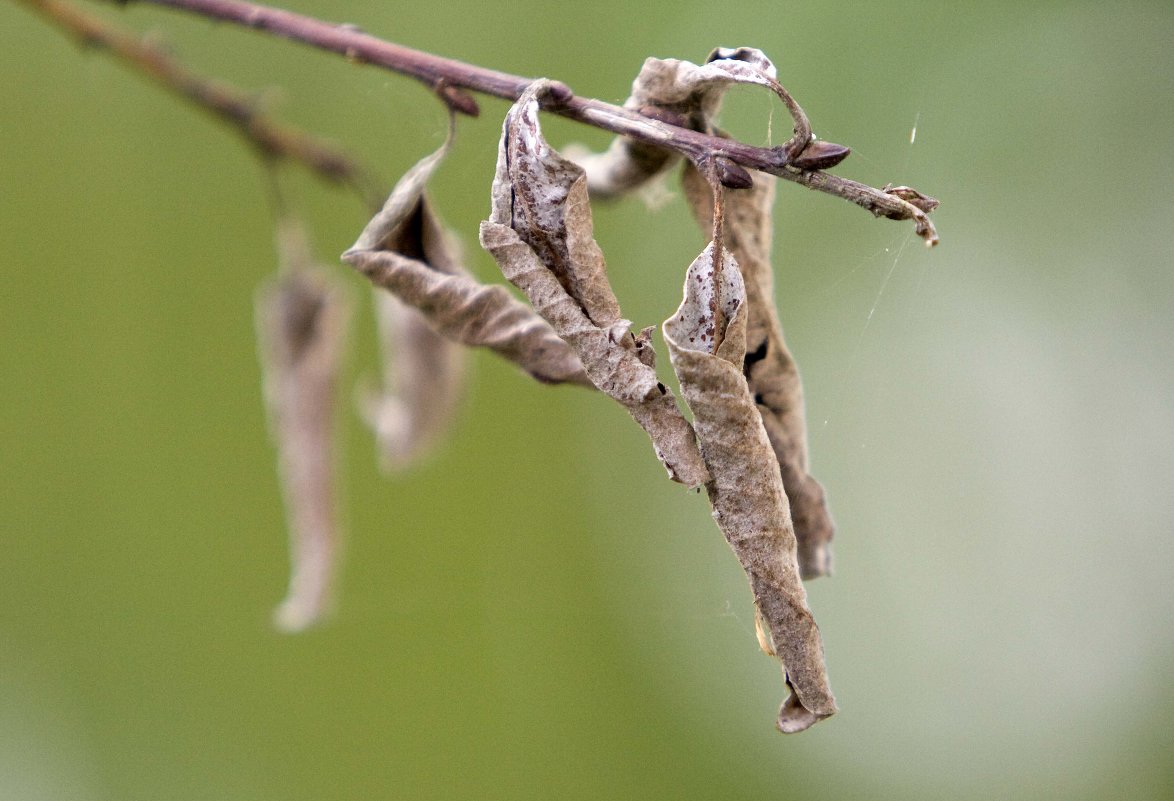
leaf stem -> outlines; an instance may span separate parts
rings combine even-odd
[[[716,160],[712,160],[706,164],[706,176],[713,193],[712,243],[713,251],[712,259],[713,271],[713,293],[711,305],[711,316],[714,327],[712,346],[713,353],[717,353],[723,339],[727,322],[724,317],[721,299],[722,295],[725,247],[724,236],[724,194],[725,188],[720,179]]]

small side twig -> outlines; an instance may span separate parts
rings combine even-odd
[[[200,76],[183,65],[162,47],[121,29],[60,0],[19,0],[54,25],[76,36],[83,46],[102,48],[169,91],[185,99],[234,128],[266,158],[283,159],[300,163],[324,179],[351,186],[367,199],[373,197],[377,183],[367,170],[335,146],[297,128],[276,122],[264,113],[256,97],[223,82]]]

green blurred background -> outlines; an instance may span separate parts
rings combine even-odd
[[[468,395],[450,443],[427,464],[394,482],[379,477],[369,437],[352,413],[345,424],[345,519],[350,535],[337,615],[327,627],[294,638],[273,632],[268,615],[285,590],[285,524],[261,404],[252,319],[254,287],[275,268],[264,173],[232,134],[97,53],[83,53],[24,9],[0,2],[0,800],[275,799],[1154,799],[1174,797],[1174,670],[1174,157],[1174,10],[1169,3],[780,3],[406,4],[298,0],[296,10],[363,27],[393,40],[519,74],[559,77],[581,93],[620,102],[645,55],[702,59],[713,45],[755,45],[769,53],[821,136],[855,148],[838,173],[876,184],[905,182],[942,199],[939,249],[924,251],[905,224],[874,219],[846,202],[780,185],[775,253],[784,324],[805,373],[815,474],[827,485],[838,527],[836,576],[810,585],[842,714],[790,739],[771,726],[782,691],[776,663],[758,653],[746,582],[698,497],[665,480],[643,434],[605,397],[539,386],[487,355],[475,354]],[[190,64],[249,88],[281,86],[280,116],[345,142],[390,180],[443,138],[443,112],[415,82],[262,36],[147,7],[104,15],[165,37]],[[635,200],[596,209],[597,230],[626,313],[640,326],[659,323],[677,305],[683,270],[703,244],[679,198],[652,212]],[[505,103],[487,99],[435,181],[439,208],[464,236],[474,269],[488,281],[495,267],[476,247]],[[355,239],[365,211],[353,197],[294,170],[286,180],[328,264]],[[782,141],[788,125],[767,94],[747,88],[733,93],[725,123],[748,142]],[[363,304],[347,386],[375,371],[371,312]],[[551,120],[550,140],[604,145],[602,133]],[[362,299],[363,281],[338,268]]]

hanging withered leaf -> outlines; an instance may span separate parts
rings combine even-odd
[[[771,262],[773,231],[772,208],[777,178],[761,173],[752,187],[744,190],[724,190],[723,242],[733,252],[744,281],[746,296],[746,355],[744,373],[781,470],[784,487],[790,503],[798,545],[798,561],[803,578],[808,579],[830,574],[832,565],[831,542],[835,531],[822,485],[810,475],[803,391],[797,365],[786,345],[774,301],[774,277]],[[691,164],[685,163],[682,176],[684,193],[699,225],[706,231],[711,227],[714,207],[712,185]]]
[[[789,156],[798,157],[812,141],[810,126],[801,108],[778,82],[776,68],[762,51],[752,48],[715,48],[705,64],[699,65],[684,60],[648,58],[633,83],[631,93],[623,107],[662,121],[708,134],[714,133],[713,122],[720,109],[726,90],[737,83],[768,87],[784,102],[795,123],[795,135],[784,147]],[[664,172],[679,160],[679,154],[625,137],[617,137],[605,152],[598,154],[574,151],[574,157],[586,170],[591,194],[599,198],[618,196],[637,188]],[[822,144],[812,157],[811,165],[829,166],[847,155],[846,147]]]
[[[451,409],[448,399],[432,393],[452,391],[455,381],[451,375],[417,376],[435,385],[429,389],[418,385],[407,370],[411,364],[437,371],[455,362],[450,342],[490,348],[544,383],[567,383],[592,386],[574,353],[534,311],[513,297],[504,287],[478,283],[463,267],[454,242],[433,211],[424,188],[449,148],[451,136],[444,145],[411,168],[399,181],[382,209],[368,224],[352,248],[341,257],[412,310],[407,321],[386,325],[385,351],[405,369],[394,368],[391,392],[375,416],[377,430],[385,433],[385,453],[393,463],[401,463],[415,448],[406,446],[409,440],[421,446],[438,433],[441,417],[425,405]],[[380,307],[395,320],[405,310],[381,302]]]
[[[260,288],[257,303],[258,342],[271,435],[278,450],[278,465],[289,530],[291,570],[287,595],[274,614],[275,626],[287,632],[301,631],[320,621],[328,610],[341,540],[336,510],[334,462],[335,406],[350,314],[348,295],[327,271],[311,264],[301,233],[288,221],[282,221],[278,236],[283,268],[278,276]]]
[[[506,115],[492,190],[492,217],[481,224],[480,244],[493,255],[507,279],[522,291],[539,313],[572,348],[595,386],[622,404],[651,437],[656,452],[672,479],[691,487],[702,486],[708,477],[691,428],[680,413],[672,392],[657,380],[649,338],[633,336],[607,280],[602,254],[594,238],[584,170],[555,152],[544,139],[538,122],[539,98],[549,85],[539,80],[528,88]]]
[[[373,294],[381,354],[383,387],[380,391],[365,386],[360,396],[360,413],[374,433],[379,450],[381,467],[386,472],[400,471],[416,463],[435,447],[448,430],[461,398],[466,355],[460,346],[437,333],[417,311],[383,289],[376,289]]]
[[[726,251],[715,265],[715,250],[712,242],[687,270],[683,303],[662,328],[681,390],[692,414],[700,448],[711,478],[706,487],[715,520],[748,577],[761,623],[760,636],[764,650],[779,657],[791,694],[780,709],[776,726],[785,733],[799,732],[837,711],[825,670],[821,636],[808,607],[796,560],[796,544],[788,502],[770,443],[741,367],[746,350],[747,294],[733,255]]]
[[[383,391],[369,392],[361,399],[363,415],[375,434],[384,471],[403,470],[417,461],[433,447],[448,430],[460,400],[464,370],[464,351],[460,346],[436,332],[421,314],[390,293],[377,288],[374,293],[383,366]],[[460,263],[457,248],[433,212],[424,191],[426,183],[449,149],[451,136],[438,150],[421,160],[403,177],[373,221],[372,247],[399,255],[443,275],[466,275]]]

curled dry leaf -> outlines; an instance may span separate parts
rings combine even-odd
[[[424,455],[446,433],[459,402],[464,372],[464,350],[434,330],[421,314],[390,293],[376,289],[375,298],[383,364],[383,392],[369,393],[363,400],[363,413],[376,436],[384,470],[403,470]],[[373,251],[399,254],[416,265],[442,275],[468,276],[461,266],[457,248],[434,213],[424,191],[426,183],[451,146],[451,135],[439,150],[419,161],[399,182],[383,208],[359,237]]]
[[[762,51],[752,48],[717,48],[701,66],[684,60],[648,58],[633,83],[631,93],[623,107],[681,126],[707,133],[712,132],[712,122],[719,110],[726,90],[734,84],[753,84],[767,87],[779,94],[792,112],[801,115],[797,119],[798,134],[804,146],[810,138],[810,130],[802,113],[778,83],[775,67]],[[589,189],[594,197],[618,196],[637,188],[664,172],[679,160],[679,154],[624,137],[617,137],[604,153],[594,154],[576,151],[575,157],[587,172]]]
[[[492,191],[492,217],[481,225],[481,245],[494,256],[507,279],[525,294],[537,311],[575,351],[593,385],[622,404],[650,436],[658,456],[673,479],[693,488],[708,479],[692,430],[679,411],[672,393],[656,379],[650,341],[633,336],[607,280],[602,254],[594,240],[584,171],[554,151],[543,138],[538,119],[538,98],[548,85],[540,81],[531,85],[506,115]]]
[[[379,307],[384,330],[385,352],[392,364],[390,390],[380,401],[368,405],[368,412],[383,443],[384,457],[393,465],[403,465],[438,435],[448,420],[459,383],[459,373],[447,368],[460,366],[454,343],[490,348],[545,383],[568,383],[591,386],[576,356],[543,319],[501,287],[479,283],[464,269],[453,241],[436,216],[425,193],[426,184],[449,148],[447,143],[415,165],[398,182],[381,211],[368,224],[353,247],[342,258],[403,304],[380,300]]]
[[[257,309],[259,349],[271,433],[276,445],[290,538],[291,572],[287,596],[274,613],[275,624],[284,631],[300,631],[319,621],[328,608],[341,538],[336,518],[334,480],[334,410],[349,318],[349,302],[343,289],[325,272],[300,259],[259,291]]]
[[[379,447],[381,466],[386,471],[402,470],[416,462],[435,446],[448,429],[459,403],[463,381],[465,353],[457,344],[437,333],[418,312],[387,292],[377,289],[373,294],[379,331],[384,383],[382,391],[366,390],[360,398],[362,415],[374,433]]]
[[[793,692],[780,709],[777,725],[785,733],[798,732],[837,711],[827,678],[820,633],[809,610],[796,559],[796,543],[787,500],[772,449],[741,367],[746,350],[747,305],[745,288],[733,256],[726,252],[720,272],[715,265],[712,242],[688,269],[682,306],[662,325],[672,364],[693,417],[701,452],[711,476],[706,488],[716,521],[748,577],[761,621],[760,636],[764,649],[782,659],[785,680]],[[718,320],[726,320],[723,331]]]
[[[776,181],[773,176],[762,174],[748,190],[724,190],[724,243],[734,254],[744,281],[746,296],[746,355],[744,373],[778,462],[792,514],[798,545],[798,559],[802,577],[808,579],[830,574],[832,564],[830,545],[835,530],[822,485],[810,475],[803,391],[797,365],[787,347],[774,303],[774,278],[770,259],[773,230],[772,210]],[[686,163],[682,177],[685,196],[700,226],[708,231],[713,217],[713,196],[710,184],[691,164]]]

